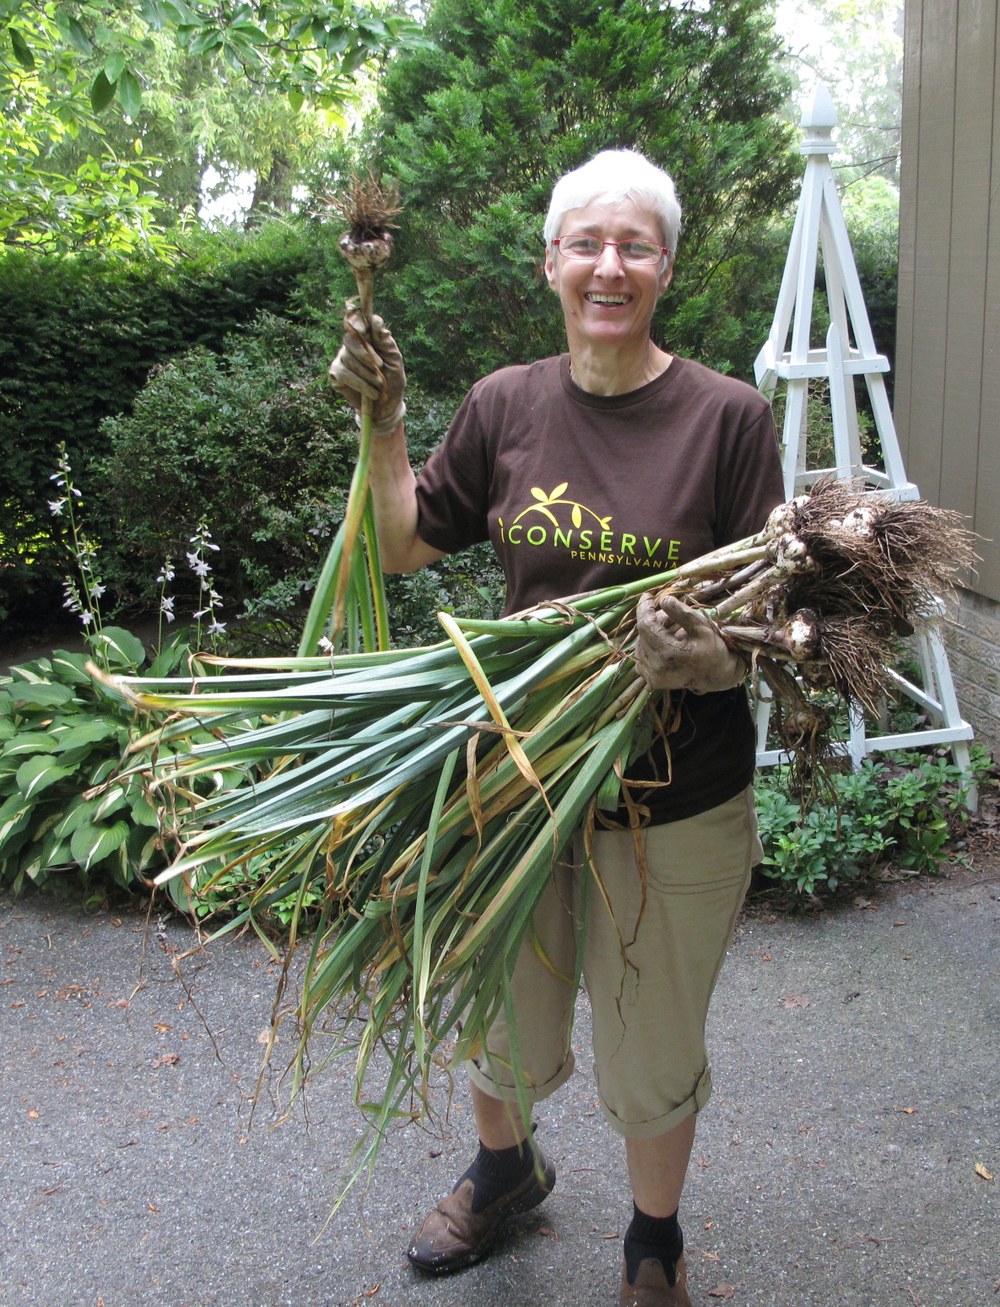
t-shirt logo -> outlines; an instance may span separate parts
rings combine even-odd
[[[549,548],[567,553],[576,560],[658,569],[675,564],[680,556],[681,542],[634,531],[614,529],[611,514],[603,514],[569,495],[570,482],[564,481],[548,492],[536,486],[530,488],[531,502],[507,523],[501,516],[497,521],[502,543],[509,547]]]

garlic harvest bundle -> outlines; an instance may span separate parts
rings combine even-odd
[[[766,554],[714,607],[726,641],[749,655],[758,674],[768,683],[778,709],[777,725],[784,746],[794,753],[805,734],[814,738],[829,726],[821,709],[811,706],[802,688],[788,673],[789,664],[807,691],[829,689],[876,715],[892,683],[888,668],[896,661],[899,638],[912,634],[915,626],[933,616],[963,570],[975,561],[970,537],[957,513],[912,501],[900,502],[866,489],[861,483],[828,477],[817,480],[811,491],[775,508],[765,528]],[[708,582],[686,595],[690,602],[710,603],[719,586]]]
[[[293,1062],[296,1077],[347,1051],[355,1055],[355,1096],[373,1126],[351,1181],[371,1162],[392,1119],[424,1113],[432,1066],[462,1061],[509,1002],[509,968],[559,851],[582,829],[586,861],[580,872],[600,887],[600,870],[588,852],[598,809],[618,806],[624,769],[659,706],[634,666],[635,604],[642,591],[669,592],[713,615],[725,639],[750,655],[755,674],[772,688],[788,748],[812,765],[828,728],[807,687],[819,681],[870,707],[878,705],[897,638],[926,616],[974,555],[958,515],[920,503],[896,503],[850,483],[828,479],[775,512],[762,533],[657,576],[552,603],[498,622],[440,618],[448,639],[428,648],[278,660],[219,660],[221,674],[197,680],[109,682],[138,707],[170,718],[136,747],[157,752],[141,764],[190,807],[181,829],[182,854],[160,879],[210,880],[248,867],[248,920],[268,903],[318,890],[323,902],[297,1009],[299,1040]],[[387,1050],[390,1065],[377,1102],[365,1094],[367,1074],[377,1051]],[[306,1051],[332,1011],[338,1033],[326,1060]],[[216,739],[198,745],[184,742],[191,721],[211,723]],[[220,778],[209,798],[193,795],[195,779]]]

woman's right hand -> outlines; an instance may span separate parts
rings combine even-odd
[[[355,304],[350,304],[344,318],[344,340],[329,369],[332,386],[355,410],[360,419],[363,398],[371,399],[372,404],[373,434],[386,436],[391,435],[401,423],[406,411],[404,397],[406,378],[401,352],[380,316],[373,314],[370,327]]]

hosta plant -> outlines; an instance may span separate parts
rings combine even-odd
[[[14,668],[0,687],[0,883],[18,893],[29,884],[56,883],[60,877],[79,874],[85,886],[108,880],[130,889],[140,885],[165,864],[166,854],[157,811],[139,774],[111,781],[131,740],[137,735],[135,715],[101,687],[86,670],[88,655],[61,650]],[[136,676],[147,659],[141,641],[125,630],[108,626],[94,639],[110,671]]]

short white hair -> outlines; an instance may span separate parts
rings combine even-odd
[[[628,199],[650,208],[661,224],[664,244],[674,257],[681,227],[681,208],[672,179],[668,173],[651,162],[643,154],[630,150],[607,150],[599,153],[586,163],[561,177],[554,186],[543,231],[546,246],[550,251],[567,211],[585,207],[597,199],[616,202]]]

